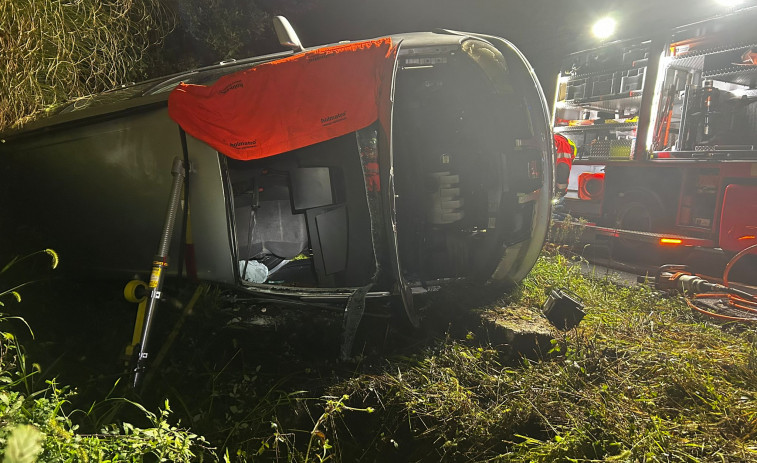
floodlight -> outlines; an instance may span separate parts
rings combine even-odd
[[[594,36],[600,39],[605,39],[613,35],[615,31],[616,25],[616,21],[608,16],[597,21],[592,28],[592,32]]]

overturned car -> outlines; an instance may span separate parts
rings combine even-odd
[[[496,37],[448,31],[404,34],[373,40],[306,49],[290,38],[293,51],[225,63],[166,78],[136,84],[75,102],[52,116],[0,137],[0,206],[7,219],[0,226],[0,244],[4,257],[29,249],[54,248],[61,256],[61,269],[88,277],[149,275],[153,293],[165,274],[229,284],[254,294],[346,306],[346,317],[358,322],[365,299],[395,297],[401,301],[412,324],[419,320],[413,304],[413,291],[460,279],[517,282],[527,274],[539,255],[548,227],[552,178],[552,140],[544,97],[530,65],[511,43]]]

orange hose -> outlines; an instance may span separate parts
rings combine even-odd
[[[672,115],[672,108],[668,113],[667,117],[667,121],[663,146],[663,149],[668,149],[668,142],[669,138],[670,130]]]
[[[748,247],[744,249],[735,255],[728,263],[725,268],[723,276],[723,281],[725,286],[728,286],[728,275],[731,269],[736,262],[750,251],[757,248],[757,244]]]
[[[737,296],[727,293],[702,293],[694,295],[694,299],[704,299],[725,298],[729,298],[729,305],[737,307],[749,312],[757,313],[757,302],[753,302]],[[738,305],[740,304],[747,304],[745,305]]]
[[[753,318],[737,317],[720,314],[713,312],[708,311],[699,307],[694,304],[687,298],[686,301],[689,307],[705,315],[718,319],[728,321],[751,322],[757,322],[757,319]]]
[[[719,297],[728,299],[728,304],[731,308],[741,310],[745,312],[757,314],[757,296],[753,295],[750,300],[739,295],[728,293],[702,293],[693,295],[695,299],[702,299],[706,298],[710,299]],[[687,298],[687,304],[693,309],[701,313],[717,319],[729,321],[752,322],[757,322],[757,318],[741,317],[731,316],[720,314],[706,310],[698,306]],[[724,269],[723,279],[723,285],[728,287],[728,275],[734,264],[753,249],[757,249],[757,243],[744,249],[731,258]]]

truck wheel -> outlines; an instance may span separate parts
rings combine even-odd
[[[617,229],[645,232],[659,232],[659,228],[663,219],[663,207],[654,195],[647,192],[640,191],[627,194],[619,199],[617,205],[614,225]],[[647,257],[657,258],[657,247],[653,248],[651,253],[643,252],[643,244],[634,240],[620,237],[613,240],[610,249],[611,257],[616,260],[627,262],[638,262],[642,260],[648,261]]]
[[[651,232],[655,230],[655,226],[658,224],[661,213],[658,206],[649,201],[639,200],[630,200],[621,202],[615,221],[616,227],[621,229],[646,232]]]

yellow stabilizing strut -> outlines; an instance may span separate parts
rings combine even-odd
[[[178,157],[174,159],[171,171],[173,178],[163,230],[158,250],[153,260],[152,270],[149,283],[149,294],[147,298],[147,307],[145,312],[142,332],[134,370],[132,385],[135,389],[139,385],[147,367],[149,356],[149,337],[156,307],[161,297],[163,283],[165,276],[165,270],[168,266],[169,249],[176,217],[180,207],[181,192],[185,177],[185,167],[183,161]]]
[[[138,304],[137,314],[131,343],[125,348],[125,354],[127,359],[131,359],[134,353],[134,348],[139,344],[143,328],[145,312],[147,305],[147,296],[148,292],[146,283],[140,280],[132,280],[124,287],[124,296],[127,301]]]

